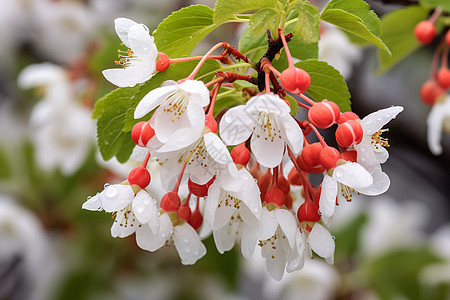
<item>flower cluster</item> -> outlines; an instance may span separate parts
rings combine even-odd
[[[130,134],[137,146],[149,151],[142,165],[132,170],[127,179],[120,184],[106,185],[104,190],[83,204],[83,208],[90,210],[103,210],[116,216],[111,231],[112,237],[125,237],[135,233],[137,243],[143,250],[154,251],[166,245],[174,244],[183,264],[193,264],[207,252],[201,240],[212,234],[218,251],[223,253],[239,243],[244,258],[251,258],[256,246],[261,247],[261,254],[265,258],[267,269],[273,278],[280,280],[286,271],[291,272],[302,268],[306,258],[312,257],[312,251],[332,265],[334,258],[335,243],[329,229],[336,206],[343,200],[351,201],[353,192],[369,195],[379,195],[388,189],[391,182],[380,166],[388,159],[387,140],[381,136],[382,127],[402,111],[403,107],[392,107],[375,112],[361,119],[354,113],[344,112],[332,101],[315,102],[304,94],[310,86],[311,78],[307,72],[294,66],[287,44],[291,35],[285,35],[279,28],[279,39],[270,43],[268,53],[254,67],[258,73],[258,78],[230,72],[218,72],[215,79],[206,83],[195,79],[196,73],[206,59],[231,60],[230,55],[248,62],[246,57],[226,43],[219,43],[206,54],[188,77],[178,81],[166,82],[143,97],[133,115],[138,120],[153,111],[150,119],[136,124]],[[146,81],[155,71],[162,72],[180,59],[170,59],[164,54],[158,52],[145,26],[126,19],[117,19],[116,30],[124,45],[133,48],[117,63],[123,65],[123,69],[108,70],[103,73],[109,81],[120,86],[129,86]],[[261,89],[244,103],[214,117],[213,112],[219,88],[229,88],[235,79],[246,80]],[[307,119],[300,120],[290,114],[292,105],[286,100],[287,92],[298,95],[296,104],[308,111]],[[281,73],[270,64],[274,54],[284,47],[290,66]],[[328,145],[316,128],[330,129],[335,123],[337,148]],[[160,199],[155,197],[149,185],[155,175],[168,189]],[[310,173],[323,174],[323,181],[318,187],[311,184],[308,177]],[[149,162],[161,165],[160,174],[149,174]],[[225,49],[220,57],[210,56],[212,52],[221,47]],[[310,133],[316,135],[320,142],[311,142]]]
[[[428,144],[431,152],[435,155],[439,155],[442,153],[441,138],[442,131],[448,131],[445,120],[449,118],[450,114],[450,98],[448,94],[450,87],[450,71],[448,68],[448,59],[450,43],[450,30],[447,30],[439,45],[435,50],[429,79],[421,86],[420,95],[423,103],[432,107],[427,119],[428,131]],[[436,37],[436,29],[435,24],[442,12],[442,8],[436,8],[433,12],[429,19],[419,22],[415,27],[414,34],[417,41],[424,45],[430,44]],[[441,57],[439,70],[437,70],[440,56]]]

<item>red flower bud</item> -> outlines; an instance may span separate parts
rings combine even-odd
[[[233,148],[231,152],[231,156],[235,164],[245,165],[249,162],[250,158],[250,151],[245,147],[245,143],[241,143],[241,144]]]
[[[274,204],[279,208],[281,208],[284,203],[285,199],[285,198],[284,194],[280,188],[276,187],[272,187],[266,194],[264,199],[267,204],[273,203]]]
[[[131,134],[132,140],[134,141],[136,145],[143,147],[145,147],[150,139],[155,135],[155,131],[154,130],[150,125],[149,121],[142,121],[134,125]]]
[[[349,120],[356,120],[360,119],[358,115],[353,112],[343,112],[345,113],[341,113],[339,118],[337,122],[339,124],[341,124]]]
[[[317,222],[319,221],[321,217],[319,211],[319,206],[314,203],[310,201],[305,201],[299,208],[297,214],[298,220],[301,222]]]
[[[308,114],[308,118],[311,123],[315,126],[319,128],[327,128],[331,127],[335,123],[336,123],[340,116],[340,110],[337,104],[325,99],[321,102],[317,103],[311,107]]]
[[[295,67],[289,67],[282,72],[280,77],[283,88],[292,93],[297,94],[303,93],[308,90],[311,83],[311,79],[309,74],[305,71],[299,68]]]
[[[308,168],[313,168],[319,165],[320,165],[320,161],[319,156],[323,148],[322,144],[320,142],[316,142],[305,146],[302,151],[301,155],[304,163]]]
[[[168,192],[163,196],[161,200],[160,207],[163,211],[167,212],[178,211],[179,207],[180,207],[181,201],[177,193],[173,192]]]
[[[335,133],[336,140],[339,145],[343,147],[348,147],[352,145],[356,145],[360,143],[362,139],[363,135],[363,131],[362,127],[360,123],[354,120],[349,120],[339,125]]]
[[[445,90],[443,90],[439,84],[433,79],[430,79],[423,84],[420,91],[420,95],[423,102],[423,103],[431,106],[435,104],[436,100],[440,97],[445,94]]]
[[[328,147],[324,147],[319,156],[321,163],[327,170],[330,169],[335,168],[337,162],[341,157],[340,153],[336,148],[327,146]]]
[[[159,52],[159,57],[156,63],[156,69],[158,72],[162,72],[168,69],[170,65],[170,60],[168,56],[165,53]]]
[[[215,175],[212,179],[205,184],[202,185],[195,183],[189,178],[188,183],[188,188],[191,193],[196,196],[201,197],[206,197],[208,194],[208,190],[210,186],[214,181],[215,179]]]
[[[191,216],[191,211],[189,205],[189,196],[181,205],[177,211],[179,218],[185,221],[189,221],[189,220]]]
[[[129,173],[128,177],[128,181],[130,185],[130,186],[135,185],[139,186],[142,189],[146,188],[149,184],[151,180],[151,176],[149,172],[146,168],[141,166],[134,169]]]
[[[216,133],[218,129],[218,125],[215,119],[212,115],[207,114],[206,116],[205,114],[205,126],[209,128],[210,129],[212,133]]]
[[[437,77],[439,85],[445,90],[449,89],[450,87],[450,70],[449,70],[446,68],[441,68],[437,73]]]
[[[436,31],[435,27],[433,23],[427,20],[426,20],[419,22],[416,26],[414,32],[414,34],[418,42],[424,45],[428,44],[432,42],[436,35]]]
[[[299,173],[295,167],[293,167],[289,173],[288,176],[288,180],[291,185],[295,185],[300,186],[303,184]]]

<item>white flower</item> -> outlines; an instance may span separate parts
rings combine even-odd
[[[152,117],[150,123],[155,131],[155,136],[161,143],[165,145],[164,152],[175,151],[190,145],[200,137],[205,126],[205,118],[204,107],[209,104],[209,91],[203,82],[194,80],[187,80],[179,84],[172,82],[149,92],[139,103],[136,108],[134,115],[136,119],[141,118],[154,109],[157,108]]]
[[[427,121],[428,131],[427,135],[428,145],[431,151],[434,155],[438,155],[442,154],[441,138],[444,125],[444,121],[450,117],[450,95],[447,95],[443,101],[438,102],[434,104],[428,116]]]
[[[262,256],[266,259],[266,266],[269,273],[276,280],[280,280],[282,279],[288,258],[288,256],[296,246],[296,233],[299,229],[297,220],[291,212],[285,209],[280,209],[276,208],[270,211],[266,207],[262,207],[261,224],[256,236],[259,241],[259,245],[261,249]]]
[[[95,139],[95,123],[91,118],[91,111],[76,102],[69,82],[64,70],[59,66],[48,63],[27,66],[19,75],[18,82],[22,88],[39,87],[45,87],[44,98],[33,108],[30,118],[31,139],[33,140],[36,149],[37,163],[45,170],[50,170],[59,167],[65,175],[70,175],[77,171],[84,162]]]
[[[358,62],[362,56],[362,52],[360,48],[352,43],[350,41],[344,32],[327,23],[321,23],[321,31],[319,43],[319,59],[326,62],[331,65],[339,71],[346,80],[352,75],[353,64]]]
[[[83,204],[82,208],[84,209],[97,211],[104,210],[108,212],[116,214],[115,220],[111,228],[111,236],[125,238],[135,232],[146,231],[149,229],[153,232],[157,232],[159,229],[158,209],[155,200],[144,190],[140,190],[136,195],[130,185],[115,184],[106,186],[102,192],[90,198]]]
[[[256,234],[261,216],[261,207],[260,192],[256,181],[246,169],[241,169],[238,176],[235,180],[236,189],[231,191],[223,188],[218,180],[211,185],[208,192],[208,196],[205,207],[205,220],[212,228],[215,242],[218,250],[222,254],[230,249],[235,245],[236,241],[240,241],[242,254],[246,259],[250,258],[253,253],[256,242]]]
[[[277,96],[272,94],[262,94],[251,99],[244,105],[239,106],[232,108],[225,113],[220,122],[220,134],[225,143],[229,145],[237,145],[247,140],[251,136],[251,149],[258,162],[265,167],[272,168],[280,164],[287,144],[296,155],[301,152],[303,145],[303,135],[299,126],[290,114],[290,109],[288,105]]]
[[[158,52],[152,36],[149,34],[149,30],[145,25],[137,23],[129,19],[123,18],[117,18],[115,21],[115,29],[119,37],[125,46],[129,48],[126,55],[122,55],[118,63],[123,65],[122,69],[117,68],[104,70],[102,73],[107,80],[120,87],[133,86],[138,83],[143,83],[152,77],[156,69],[156,61],[158,56]]]
[[[361,120],[361,126],[363,130],[363,136],[362,140],[359,144],[354,146],[354,147],[357,152],[357,162],[365,168],[371,173],[387,160],[389,156],[388,152],[384,146],[388,146],[387,140],[382,138],[381,135],[383,131],[382,127],[397,116],[401,112],[403,111],[403,107],[399,106],[393,106],[388,108],[379,110],[368,115]]]
[[[206,254],[206,248],[203,244],[194,228],[186,222],[181,221],[181,224],[174,226],[168,214],[163,212],[159,217],[159,228],[157,231],[153,231],[147,226],[143,226],[143,230],[137,231],[136,234],[136,239],[137,243],[142,249],[150,251],[155,251],[163,245],[168,243],[172,240],[183,264],[186,265],[191,265]]]
[[[330,217],[334,214],[336,203],[336,196],[338,203],[342,197],[349,201],[351,198],[350,191],[353,190],[359,192],[373,184],[373,179],[371,174],[358,163],[347,162],[337,166],[333,171],[332,177],[325,171],[322,185],[322,189],[319,201],[319,207],[323,216]]]
[[[297,229],[295,240],[295,248],[290,253],[288,257],[288,264],[286,269],[289,273],[303,268],[305,260],[305,255],[309,254],[311,258],[311,250],[321,257],[324,257],[328,264],[333,264],[334,262],[335,243],[333,238],[327,228],[326,228],[317,222],[311,228],[301,231]]]

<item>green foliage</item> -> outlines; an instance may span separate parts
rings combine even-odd
[[[382,27],[383,31],[381,36],[383,40],[392,52],[392,56],[387,55],[385,52],[381,51],[378,53],[380,65],[377,71],[380,73],[386,71],[412,52],[422,45],[415,39],[414,30],[415,26],[421,21],[427,18],[429,11],[421,6],[412,6],[406,8],[394,11],[384,16],[382,20]]]
[[[278,13],[275,9],[271,8],[266,8],[258,11],[251,16],[249,23],[250,29],[252,34],[255,36],[262,35],[260,34],[266,33],[267,29],[274,29],[272,25],[278,17],[277,13]]]
[[[342,75],[336,69],[325,62],[316,60],[306,60],[295,63],[295,65],[309,73],[311,80],[311,84],[307,92],[315,101],[320,101],[324,99],[334,102],[340,107],[341,111],[350,111],[351,109],[350,94],[346,83]]]
[[[435,8],[439,7],[448,12],[450,12],[450,1],[446,0],[419,0],[419,2],[421,5],[433,8]]]
[[[214,10],[214,22],[217,24],[223,24],[221,23],[237,20],[236,14],[266,8],[274,9],[272,8],[278,8],[278,0],[217,0]]]
[[[417,249],[402,249],[391,251],[373,260],[366,266],[365,270],[370,286],[373,287],[382,299],[389,299],[402,298],[414,300],[417,299],[427,299],[423,293],[418,277],[421,270],[429,264],[438,262],[441,260],[427,248],[419,248]]]
[[[373,43],[385,51],[390,55],[390,51],[380,38],[381,30],[381,23],[376,14],[372,11],[367,3],[361,0],[331,0],[324,9],[320,15],[320,19],[352,33]]]
[[[294,36],[299,39],[302,43],[309,44],[318,42],[320,36],[319,19],[319,15],[317,7],[313,6],[307,1],[302,0],[297,2],[289,7],[289,11],[294,13],[298,19],[294,28],[292,32]]]
[[[287,94],[285,98],[287,100],[288,100],[291,111],[290,112],[291,115],[294,116],[298,113],[299,107],[297,100],[291,96]]]
[[[365,214],[359,214],[351,220],[344,226],[333,232],[336,242],[336,249],[335,253],[336,261],[344,260],[349,258],[356,253],[357,253],[360,247],[361,233],[368,220],[368,216]]]
[[[181,9],[173,13],[159,24],[153,36],[159,52],[163,52],[170,57],[179,57],[185,55],[189,55],[198,43],[208,34],[220,25],[222,23],[215,23],[213,20],[213,10],[206,6],[202,5],[193,5]]]
[[[11,176],[11,169],[8,160],[7,156],[4,150],[0,146],[0,180],[4,180],[10,178]]]

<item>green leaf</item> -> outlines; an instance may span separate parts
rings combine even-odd
[[[3,148],[1,146],[0,149],[0,180],[4,180],[10,178],[11,176],[11,169],[9,160]]]
[[[123,132],[125,117],[133,102],[131,96],[137,91],[137,87],[131,88],[119,88],[110,93],[98,101],[94,110],[94,117],[98,117],[97,128],[97,136],[99,148],[103,158],[107,160],[111,159],[114,155],[122,163],[126,161],[131,154],[134,144],[129,133]]]
[[[294,4],[289,7],[289,11],[293,11],[297,16],[298,20],[292,32],[294,36],[299,38],[300,41],[306,44],[316,43],[319,39],[320,35],[319,23],[319,19],[318,8],[312,5],[307,1],[301,0]]]
[[[360,246],[361,238],[361,233],[368,220],[367,214],[359,214],[354,217],[343,226],[340,227],[337,231],[333,232],[336,242],[336,252],[335,256],[337,261],[343,261],[348,259],[352,257],[358,250]]]
[[[266,8],[260,10],[253,14],[251,18],[250,19],[249,24],[251,32],[254,36],[257,36],[261,34],[266,33],[267,29],[271,28],[272,23],[275,21],[278,15],[276,14],[278,13],[275,9],[271,8]]]
[[[350,94],[346,83],[342,75],[335,68],[323,61],[313,60],[305,60],[295,63],[296,66],[308,72],[311,78],[311,84],[306,93],[312,97],[316,101],[320,101],[324,99],[334,102],[340,107],[341,111],[350,111],[351,109]]]
[[[389,252],[372,260],[365,269],[370,286],[384,299],[404,298],[407,299],[429,299],[421,297],[422,293],[421,289],[423,285],[420,284],[419,277],[420,271],[429,264],[440,262],[439,258],[429,250],[425,248],[420,248],[412,249],[409,248],[405,249],[400,249]]]
[[[297,115],[299,108],[299,106],[297,100],[288,94],[285,97],[286,100],[288,100],[290,108],[291,109],[290,114],[293,116]]]
[[[325,7],[320,16],[320,20],[327,22],[352,33],[373,43],[385,51],[390,55],[390,51],[380,38],[381,30],[381,23],[377,15],[372,11],[367,3],[361,0],[331,0]]]
[[[448,12],[450,12],[450,1],[446,0],[419,0],[420,5],[425,6],[427,6],[433,8],[440,7],[444,10]]]
[[[384,52],[380,51],[378,54],[380,65],[377,71],[379,73],[386,71],[422,45],[416,40],[414,33],[414,29],[417,24],[428,17],[428,10],[419,6],[412,6],[406,8],[394,11],[384,16],[382,20],[382,27],[383,31],[381,36],[392,52],[392,56],[390,56]]]
[[[174,64],[170,68],[163,72],[158,73],[145,83],[139,87],[139,89],[131,100],[130,108],[125,117],[123,132],[130,132],[135,124],[144,120],[149,120],[152,112],[140,119],[134,119],[134,112],[137,105],[142,99],[147,94],[152,90],[161,86],[162,83],[168,80],[172,80],[176,81],[187,77],[192,71],[198,63],[198,61],[188,61]],[[208,76],[202,77],[202,81],[206,82],[210,81],[221,66],[219,62],[215,60],[206,60],[195,77],[198,78],[205,74],[210,73]]]
[[[213,20],[213,10],[204,5],[193,5],[181,9],[173,13],[161,22],[152,36],[155,38],[155,43],[159,52],[163,52],[172,58],[190,54],[191,52],[204,37],[220,25],[222,23],[215,23]]]
[[[224,109],[228,109],[230,108],[238,105],[245,104],[245,100],[242,95],[242,92],[233,92],[235,93],[220,95],[222,94],[219,94],[214,107],[213,115],[216,116]]]
[[[252,34],[250,28],[246,28],[242,34],[241,38],[238,45],[238,50],[243,54],[249,56],[250,59],[259,60],[266,51],[268,47],[267,36],[266,32],[260,34],[260,35],[256,36]],[[249,55],[256,53],[263,53],[259,57],[255,55]]]
[[[267,8],[277,8],[278,0],[217,0],[214,10],[214,22],[217,24],[221,24],[225,22],[235,20],[235,15],[240,13]]]

